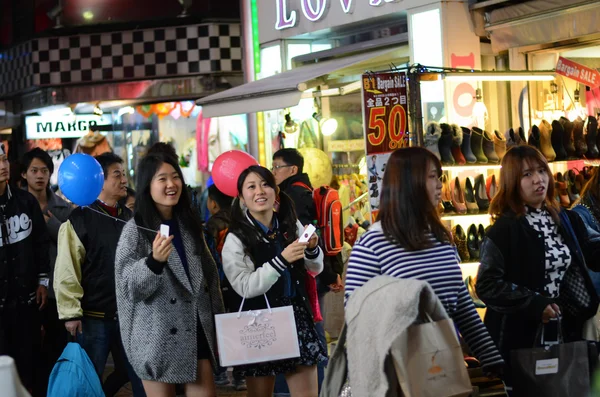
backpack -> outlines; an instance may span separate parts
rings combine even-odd
[[[47,397],[105,397],[99,378],[91,361],[86,353],[78,343],[69,342],[54,367],[50,376],[47,394]]]
[[[324,254],[328,256],[334,256],[342,251],[344,241],[343,236],[342,204],[339,198],[338,191],[328,186],[322,186],[313,190],[308,186],[301,182],[294,182],[292,186],[300,186],[312,191],[312,196],[316,211],[316,218],[317,224],[323,244]]]

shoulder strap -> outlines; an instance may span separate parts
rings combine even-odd
[[[312,193],[313,189],[309,187],[309,186],[302,182],[299,181],[297,182],[292,183],[292,186],[299,186],[311,191]]]

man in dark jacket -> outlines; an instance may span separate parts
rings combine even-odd
[[[0,317],[0,355],[9,355],[15,359],[18,371],[24,385],[31,391],[35,382],[35,367],[39,359],[40,330],[39,313],[46,305],[49,267],[49,257],[48,253],[49,239],[41,209],[35,198],[27,191],[9,187],[8,182],[10,168],[4,144],[0,144]]]
[[[106,153],[96,157],[103,169],[105,181],[101,192],[97,200],[88,207],[80,207],[75,209],[60,229],[58,239],[58,252],[55,270],[54,288],[58,307],[59,318],[65,321],[65,328],[82,346],[90,358],[101,380],[109,353],[124,360],[134,392],[134,396],[144,396],[143,386],[126,359],[121,339],[117,315],[115,283],[115,258],[117,246],[123,226],[132,216],[131,210],[118,205],[118,201],[127,195],[126,185],[127,179],[123,166],[123,159],[112,153]]]
[[[294,203],[298,219],[304,225],[315,224],[317,216],[312,193],[312,186],[308,175],[303,172],[304,159],[301,153],[295,149],[288,148],[279,150],[273,155],[272,172],[281,191],[287,194]],[[341,253],[335,256],[324,256],[324,269],[317,277],[317,292],[323,321],[316,323],[316,328],[324,345],[327,344],[325,335],[324,324],[325,315],[324,304],[324,297],[330,291],[339,292],[343,290],[341,276],[343,272],[343,264]],[[323,369],[319,365],[319,387],[322,381]]]
[[[63,323],[59,320],[53,288],[53,271],[56,258],[58,233],[61,225],[67,220],[73,206],[58,196],[50,189],[49,182],[54,170],[54,165],[51,156],[39,147],[25,153],[21,161],[21,176],[25,182],[20,185],[35,197],[43,213],[50,239],[49,249],[50,271],[47,306],[41,312],[42,325],[44,329],[44,337],[42,347],[43,362],[42,367],[42,378],[36,382],[36,391],[43,395],[47,387],[47,381],[54,364],[60,356],[67,343],[67,335]]]

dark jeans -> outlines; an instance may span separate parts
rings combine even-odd
[[[68,333],[65,328],[63,321],[59,320],[57,308],[56,300],[49,297],[46,306],[41,312],[41,322],[43,333],[41,352],[41,364],[39,367],[40,375],[37,379],[35,388],[36,394],[45,396],[47,392],[48,381],[51,371],[61,355],[68,342]]]
[[[41,375],[38,368],[40,355],[41,335],[39,312],[35,302],[32,305],[22,304],[16,302],[6,303],[4,308],[0,313],[0,355],[8,355],[14,359],[18,373],[24,386],[32,392],[37,379]]]
[[[145,394],[142,383],[127,360],[123,346],[120,334],[118,321],[114,320],[97,319],[86,317],[82,320],[82,334],[77,336],[77,341],[87,353],[96,370],[96,371],[101,380],[109,353],[111,353],[115,361],[117,370],[117,363],[119,359],[124,365],[131,383],[134,397],[145,397]]]

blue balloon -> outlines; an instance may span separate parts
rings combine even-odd
[[[213,185],[214,183],[212,175],[210,175],[206,183],[206,188],[207,188]]]
[[[70,201],[80,206],[84,206],[92,204],[97,198],[102,190],[104,182],[104,174],[101,166],[95,158],[87,154],[77,153],[66,158],[62,163],[58,172],[58,184],[61,191]]]

